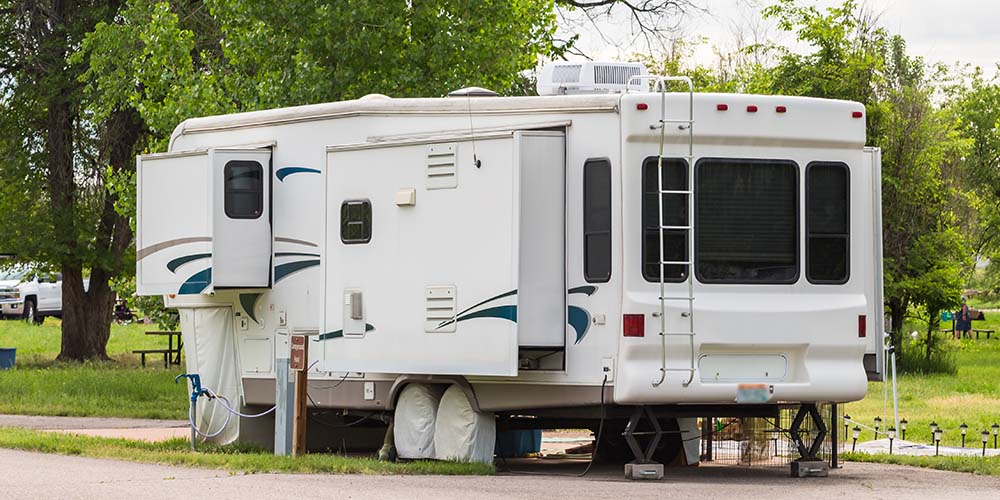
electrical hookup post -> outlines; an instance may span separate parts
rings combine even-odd
[[[288,351],[280,350],[276,363],[276,374],[275,395],[276,399],[275,434],[275,455],[288,455],[297,456],[305,453],[306,448],[308,363],[308,352],[309,336],[318,334],[318,330],[302,331],[296,330],[290,335],[286,332],[276,332],[284,337]]]

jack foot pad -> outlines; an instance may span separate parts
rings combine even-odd
[[[664,468],[662,464],[656,463],[630,463],[625,465],[625,478],[632,480],[659,480],[663,478],[664,474]]]
[[[825,461],[819,460],[797,460],[791,462],[791,477],[801,478],[804,477],[828,477],[829,473],[829,466]]]

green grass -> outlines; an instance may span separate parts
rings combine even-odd
[[[496,472],[491,465],[434,461],[418,461],[394,463],[383,462],[368,458],[350,457],[328,454],[310,454],[294,458],[274,455],[258,448],[243,446],[221,446],[201,445],[199,452],[192,453],[186,440],[177,439],[156,443],[117,439],[102,438],[11,428],[0,428],[0,448],[150,463],[211,468],[243,473],[281,472],[294,473],[421,474],[450,475],[487,475]]]
[[[148,336],[143,332],[158,329],[153,325],[113,325],[108,347],[112,362],[79,364],[54,362],[60,347],[60,321],[49,317],[42,326],[29,325],[21,321],[0,321],[0,347],[17,347],[17,364],[15,369],[0,371],[0,413],[83,416],[183,419],[187,417],[188,406],[186,384],[173,384],[173,378],[182,371],[178,366],[164,370],[155,356],[145,369],[140,367],[138,357],[130,353],[134,349],[165,348],[166,337]]]
[[[962,442],[959,427],[963,422],[969,426],[966,444],[975,447],[981,443],[980,432],[1000,420],[1000,342],[994,334],[992,339],[948,341],[954,347],[958,368],[957,375],[931,374],[900,374],[898,378],[899,417],[909,421],[906,436],[908,441],[932,443],[929,425],[933,420],[944,430],[942,445],[957,446]],[[869,386],[866,398],[859,402],[847,404],[845,411],[854,420],[872,427],[874,416],[883,417],[883,384],[872,382]],[[991,328],[1000,332],[1000,313],[987,314],[987,321],[973,323],[976,328]],[[873,440],[872,431],[864,430],[859,441]],[[889,395],[888,418],[892,419],[891,386]],[[882,425],[887,428],[892,424],[887,421]]]
[[[881,463],[913,466],[947,471],[971,473],[981,475],[1000,476],[1000,457],[985,457],[945,456],[913,456],[878,454],[852,453],[848,452],[841,455],[846,461]]]

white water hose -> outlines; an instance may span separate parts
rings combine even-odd
[[[181,378],[187,378],[191,381],[192,387],[189,409],[189,421],[192,431],[191,445],[193,450],[195,443],[195,434],[199,435],[207,439],[216,437],[222,433],[227,427],[233,415],[245,418],[258,418],[270,414],[276,410],[276,405],[265,411],[257,414],[245,414],[238,411],[233,408],[230,401],[224,396],[218,394],[210,388],[201,386],[199,374],[182,374],[175,378],[175,384]],[[207,432],[199,429],[196,420],[196,414],[197,400],[202,394],[221,405],[226,411],[226,417],[220,428],[213,432]]]

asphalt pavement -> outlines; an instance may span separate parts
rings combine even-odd
[[[883,499],[985,500],[999,497],[1000,478],[879,464],[847,463],[843,469],[831,471],[829,478],[790,479],[787,469],[751,469],[711,466],[668,469],[664,481],[632,482],[622,479],[620,468],[599,468],[585,478],[504,473],[485,477],[403,476],[308,474],[231,474],[224,471],[124,462],[0,449],[0,499],[186,499],[341,499],[472,500],[515,499],[548,500],[594,498],[615,500],[677,498],[687,500],[714,499],[737,500],[758,498],[767,500],[820,498]],[[522,468],[513,463],[512,467],[537,473],[570,472],[580,470],[579,464]]]

